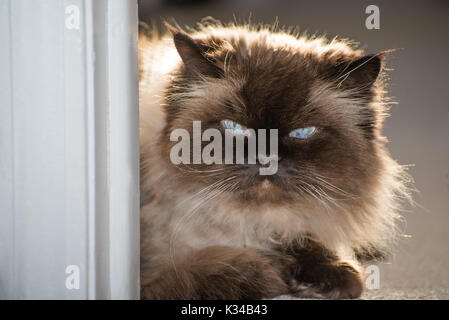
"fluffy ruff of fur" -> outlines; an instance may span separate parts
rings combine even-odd
[[[369,154],[374,160],[373,173],[347,192],[336,186],[328,188],[328,196],[319,193],[298,201],[244,201],[235,195],[239,185],[238,180],[231,175],[205,185],[202,181],[201,171],[194,168],[178,168],[169,161],[167,151],[167,131],[181,125],[182,121],[199,118],[202,111],[192,106],[221,100],[224,95],[233,95],[239,100],[236,88],[244,86],[245,77],[236,71],[252,56],[253,62],[259,52],[285,50],[312,61],[307,67],[337,64],[362,57],[363,53],[347,41],[295,35],[270,27],[242,25],[223,25],[215,23],[201,25],[191,33],[192,38],[208,45],[206,54],[222,72],[220,77],[205,75],[192,79],[184,75],[186,71],[170,34],[142,33],[139,40],[141,145],[141,238],[142,294],[144,298],[169,299],[197,298],[218,299],[252,299],[272,297],[286,293],[304,297],[353,298],[361,295],[363,272],[355,256],[381,256],[391,248],[400,233],[397,227],[402,203],[411,199],[407,190],[409,178],[404,169],[391,158],[384,145],[381,128],[387,109],[383,80],[379,77],[369,91],[369,100],[356,89],[337,90],[343,81],[329,81],[324,77],[317,77],[311,86],[305,105],[329,105],[328,111],[342,127],[345,122],[357,121],[354,110],[366,110],[371,116]],[[358,131],[358,127],[349,133],[363,141],[364,132]],[[188,110],[185,114],[174,112],[173,108]],[[262,56],[253,63],[267,64]],[[311,248],[317,248],[321,255],[312,254]],[[203,176],[214,174],[205,170]],[[278,69],[282,74],[290,71]]]

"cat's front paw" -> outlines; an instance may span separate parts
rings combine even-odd
[[[364,288],[361,273],[348,263],[343,262],[332,264],[325,264],[309,265],[298,268],[289,282],[291,294],[297,297],[306,298],[343,299],[354,299],[360,297]]]

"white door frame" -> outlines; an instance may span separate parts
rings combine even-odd
[[[138,299],[139,295],[139,147],[137,37],[138,16],[136,0],[0,0],[0,146],[0,299]]]

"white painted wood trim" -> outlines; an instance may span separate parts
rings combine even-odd
[[[0,0],[0,145],[0,299],[137,299],[139,295],[139,135],[138,128],[137,3],[133,0],[41,0],[37,1],[17,0]],[[80,269],[80,288],[68,289],[66,269],[71,264]],[[78,10],[80,19],[78,28],[75,20],[68,20]]]

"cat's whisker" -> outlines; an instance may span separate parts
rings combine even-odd
[[[336,201],[339,200],[330,196],[319,187],[317,186],[313,187],[316,188],[318,190],[317,193],[320,194],[320,197],[324,198],[329,202],[337,207],[341,209],[343,209],[343,207]]]
[[[297,190],[302,194],[307,194],[315,199],[326,209],[326,213],[330,216],[330,209],[328,205],[324,200],[320,198],[311,190],[308,187],[294,184],[291,184],[291,186]]]
[[[329,188],[333,190],[337,191],[344,195],[348,195],[348,196],[352,197],[352,195],[346,191],[336,186],[322,178],[318,176],[313,177],[318,180],[327,186],[327,188]]]
[[[309,191],[309,195],[310,194],[315,198],[323,205],[326,210],[327,214],[330,216],[331,209],[329,205],[325,200],[327,199],[325,196],[323,200],[323,195],[314,187],[311,185],[307,183],[305,184],[309,187],[305,188],[305,189]]]
[[[313,181],[320,186],[338,195],[342,195],[344,197],[337,197],[339,198],[331,197],[328,193],[327,196],[334,201],[341,201],[358,199],[360,197],[349,196],[341,190],[335,188],[322,181],[317,180]]]
[[[301,176],[301,180],[302,182],[305,178],[315,184],[319,185],[324,188],[336,194],[343,196],[342,198],[338,198],[330,197],[326,192],[326,196],[334,201],[351,200],[361,198],[355,196],[348,192],[336,186],[331,183],[323,176],[309,169],[310,175],[306,173],[295,170],[297,174]],[[325,194],[324,190],[321,191]]]
[[[187,172],[202,173],[210,173],[219,172],[223,172],[227,170],[227,168],[221,167],[221,168],[206,170],[201,170],[190,167],[179,165],[177,165],[176,168],[181,171]]]

